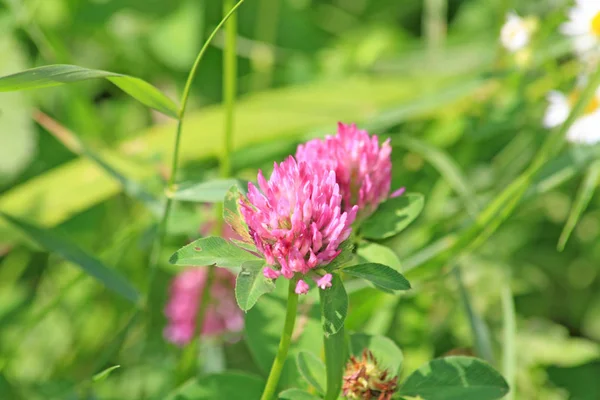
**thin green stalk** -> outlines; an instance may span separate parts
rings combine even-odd
[[[294,328],[297,311],[298,296],[295,292],[296,279],[292,279],[289,283],[287,306],[284,328],[281,337],[277,354],[271,368],[264,391],[261,397],[261,400],[268,400],[272,399],[276,391],[283,367],[286,360]]]
[[[501,289],[501,297],[503,317],[503,360],[502,369],[503,375],[509,385],[510,391],[505,398],[505,400],[513,400],[515,396],[516,356],[516,322],[515,307],[512,292],[508,278]]]
[[[259,0],[258,5],[258,9],[254,36],[256,40],[267,45],[276,45],[277,34],[280,4],[282,0]],[[252,87],[255,91],[267,88],[271,85],[273,76],[274,57],[271,52],[265,51],[265,52],[260,51],[250,60],[253,66],[254,72],[252,79]]]
[[[180,144],[184,118],[191,89],[192,84],[197,72],[200,62],[212,41],[220,29],[242,4],[245,0],[239,0],[224,17],[207,39],[197,56],[192,68],[189,73],[182,96],[178,122],[177,124],[172,162],[171,173],[168,180],[166,191],[169,193],[175,191],[175,182],[177,173]],[[156,273],[159,258],[163,243],[167,225],[173,202],[171,196],[167,196],[162,217],[159,223],[157,232],[151,253],[146,302],[151,298],[152,286]]]
[[[447,27],[447,0],[425,0],[424,6],[423,23],[424,34],[429,51],[434,54],[442,47],[446,39]]]

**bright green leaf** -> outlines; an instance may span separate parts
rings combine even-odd
[[[421,397],[428,400],[494,400],[503,398],[509,391],[508,385],[502,376],[488,364],[478,359],[460,356],[436,359],[423,366],[410,375],[403,384],[399,393],[405,396]]]
[[[343,326],[334,334],[324,336],[324,344],[327,384],[325,400],[336,400],[338,397],[342,388],[343,376],[348,355],[345,332]]]
[[[361,225],[360,232],[365,238],[374,239],[383,239],[394,236],[402,231],[412,222],[416,219],[423,209],[424,205],[424,199],[421,194],[409,193],[398,197],[389,199],[380,205],[376,212]]]
[[[262,262],[257,257],[241,249],[225,239],[218,237],[205,237],[197,240],[183,247],[172,255],[169,261],[174,265],[187,266],[205,266],[214,264],[220,267],[227,268],[239,268],[244,263],[248,261],[257,261]]]
[[[93,376],[92,380],[95,382],[100,382],[104,380],[115,370],[121,367],[119,366],[121,365],[115,365],[113,366],[108,368]]]
[[[407,290],[411,288],[410,284],[404,276],[395,270],[385,265],[374,263],[365,263],[344,268],[342,272],[370,281],[378,287],[390,290]]]
[[[397,374],[401,371],[403,360],[403,353],[393,341],[385,336],[373,335],[369,335],[361,333],[350,334],[349,343],[350,353],[360,358],[362,356],[363,350],[367,349],[372,352],[380,367],[389,371],[392,376]]]
[[[236,299],[239,306],[242,310],[247,311],[253,307],[261,296],[272,291],[275,286],[272,280],[265,277],[263,273],[264,263],[263,259],[256,261],[248,261],[242,264],[241,269],[237,277],[235,289]]]
[[[235,179],[217,179],[204,182],[196,183],[183,183],[179,185],[175,193],[173,193],[171,197],[179,201],[206,203],[211,203],[222,202],[232,186],[235,185],[243,191],[247,185],[247,182]]]
[[[332,286],[325,290],[319,290],[322,312],[322,324],[325,335],[329,335],[334,334],[342,328],[348,311],[348,297],[341,279],[338,275],[334,273],[332,279]]]
[[[135,288],[124,278],[114,270],[106,266],[100,261],[80,248],[74,243],[56,233],[54,230],[38,227],[5,213],[0,212],[0,215],[23,232],[34,241],[47,250],[56,253],[67,260],[76,264],[85,272],[96,279],[106,287],[111,290],[134,303],[138,302],[140,297]]]
[[[368,262],[386,265],[395,270],[401,273],[402,269],[401,262],[395,252],[388,247],[377,243],[369,242],[361,242],[357,249],[357,253],[362,263]]]
[[[297,357],[297,366],[300,373],[306,381],[321,393],[324,394],[326,385],[326,368],[322,361],[312,353],[305,351],[301,351]]]
[[[174,118],[178,118],[178,108],[175,103],[150,84],[138,78],[111,72],[84,68],[77,66],[56,64],[35,68],[0,78],[0,92],[4,92],[49,87],[93,79],[104,78],[110,81],[131,96],[145,105]]]
[[[281,392],[278,396],[279,399],[288,400],[319,400],[322,398],[303,390],[295,388],[291,388],[293,389],[288,389]]]

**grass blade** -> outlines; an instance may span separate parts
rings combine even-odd
[[[579,219],[587,207],[592,198],[598,184],[600,176],[600,161],[596,161],[589,166],[589,167],[582,183],[580,187],[568,218],[559,239],[557,247],[559,251],[563,251],[569,238],[575,227]]]
[[[155,87],[139,78],[106,71],[89,69],[72,65],[56,64],[30,69],[0,78],[0,92],[5,92],[50,87],[87,80],[103,78],[110,81],[132,97],[147,106],[174,118],[179,116],[178,106]]]
[[[516,371],[517,364],[516,355],[516,314],[512,291],[508,279],[502,287],[501,293],[501,297],[503,317],[503,360],[502,369],[503,375],[511,389],[505,398],[507,400],[513,400],[515,391]]]
[[[26,234],[31,239],[47,250],[60,255],[65,259],[78,265],[84,272],[93,277],[101,283],[107,288],[120,295],[133,303],[137,303],[140,299],[139,294],[133,286],[124,278],[114,270],[106,266],[100,261],[80,248],[75,244],[57,234],[54,230],[42,228],[31,224],[2,212],[0,212],[1,216]]]

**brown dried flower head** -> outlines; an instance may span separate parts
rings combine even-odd
[[[397,389],[398,377],[394,376],[392,377],[386,369],[381,369],[372,353],[366,348],[359,359],[352,355],[345,371],[343,387],[343,393],[346,398],[354,400],[390,400]]]

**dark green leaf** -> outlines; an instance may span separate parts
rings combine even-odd
[[[255,305],[259,297],[272,291],[275,286],[272,280],[265,277],[263,273],[263,269],[265,265],[263,260],[259,260],[257,261],[248,261],[242,264],[241,269],[237,277],[235,291],[237,303],[242,310],[247,311]]]
[[[418,217],[424,206],[424,199],[421,194],[409,193],[398,197],[389,199],[380,205],[376,212],[361,225],[360,232],[365,238],[374,239],[382,239],[394,236],[403,230]]]
[[[178,108],[175,103],[150,84],[138,78],[106,71],[88,69],[72,65],[62,65],[58,64],[35,68],[0,78],[0,92],[49,87],[92,79],[104,78],[109,80],[128,94],[145,105],[174,118],[178,118]]]
[[[385,265],[374,263],[365,263],[344,268],[343,272],[353,276],[359,277],[367,280],[373,283],[378,287],[390,290],[407,290],[411,288],[410,284],[404,276],[395,270]]]
[[[325,400],[336,400],[338,397],[342,388],[343,376],[347,359],[347,347],[345,334],[343,326],[334,334],[324,336],[324,343],[327,385]]]
[[[189,381],[169,395],[165,400],[215,400],[219,399],[236,400],[260,399],[265,383],[261,378],[249,374],[234,372],[225,372],[220,374],[206,376]]]
[[[170,263],[182,266],[205,266],[214,264],[220,267],[229,268],[240,268],[244,262],[250,261],[261,262],[259,258],[241,249],[225,239],[218,237],[205,237],[197,240],[183,247],[171,256]]]
[[[44,248],[59,255],[67,260],[76,264],[85,272],[96,279],[106,287],[111,290],[134,303],[138,302],[140,297],[136,289],[131,286],[129,282],[114,270],[108,267],[67,239],[60,236],[52,229],[47,229],[35,226],[17,218],[4,213],[0,212],[1,216],[21,230],[34,241]]]
[[[465,357],[447,357],[434,360],[423,366],[410,375],[404,383],[399,393],[405,396],[421,397],[428,400],[493,400],[500,399],[508,393],[509,389],[507,384],[503,377],[488,364],[475,358]]]
[[[115,365],[113,366],[108,368],[93,376],[92,380],[95,382],[100,382],[104,380],[115,370],[121,367],[119,366],[121,365]]]
[[[381,367],[388,370],[392,376],[397,374],[401,371],[403,360],[403,353],[392,340],[386,337],[377,335],[370,335],[359,333],[350,335],[349,345],[351,354],[360,357],[364,349],[369,349],[373,354]]]
[[[302,350],[297,357],[297,365],[300,373],[306,381],[321,393],[324,394],[326,385],[326,371],[325,366],[321,360],[313,354]]]
[[[225,196],[232,186],[236,186],[244,191],[245,185],[247,182],[235,179],[218,179],[197,183],[183,183],[179,185],[175,193],[173,193],[171,197],[179,201],[206,203],[214,203],[224,201]]]
[[[288,400],[319,400],[322,398],[320,397],[300,389],[292,388],[293,389],[288,389],[280,393],[278,397],[279,399]]]
[[[319,290],[322,312],[322,320],[323,330],[326,335],[334,334],[342,328],[347,314],[348,306],[348,297],[341,279],[338,275],[334,273],[332,279],[332,286],[325,290]]]
[[[354,246],[351,240],[347,240],[342,242],[338,248],[342,250],[340,253],[332,262],[327,265],[324,269],[330,272],[335,270],[339,268],[352,260],[354,256],[353,252]]]

